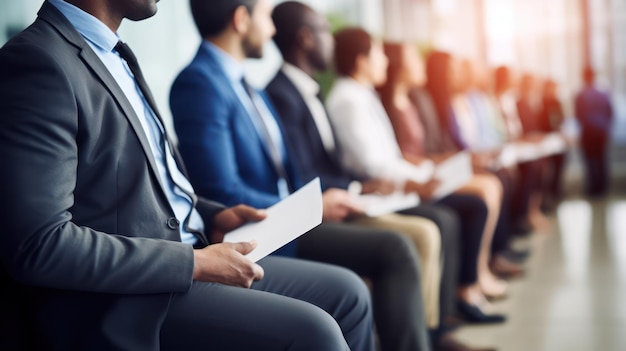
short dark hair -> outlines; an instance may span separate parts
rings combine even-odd
[[[287,1],[277,5],[273,10],[272,17],[276,30],[275,36],[273,38],[274,41],[279,50],[284,56],[295,47],[298,36],[298,32],[306,25],[305,18],[307,12],[312,10],[308,5],[295,1]]]
[[[360,55],[368,56],[371,50],[373,38],[369,33],[361,28],[355,27],[349,27],[338,31],[335,35],[335,67],[338,74],[342,76],[350,76],[355,72],[357,59]]]
[[[245,6],[251,14],[258,0],[190,0],[190,5],[193,18],[197,28],[202,37],[209,37],[217,35],[225,30],[238,7]]]

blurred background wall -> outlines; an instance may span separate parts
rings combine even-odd
[[[612,93],[617,115],[617,122],[614,129],[614,142],[618,145],[626,145],[626,1],[621,0],[331,0],[302,0],[326,15],[334,25],[360,25],[380,37],[394,40],[411,41],[425,49],[443,49],[457,56],[480,60],[490,66],[505,64],[520,72],[526,72],[556,80],[568,114],[573,113],[572,102],[574,94],[582,85],[581,69],[588,62],[597,70],[600,85]],[[164,0],[159,2],[159,11],[156,16],[140,23],[124,22],[119,32],[120,36],[131,45],[138,56],[164,117],[169,122],[168,94],[170,85],[178,72],[194,55],[200,40],[194,28],[187,0]],[[33,21],[43,0],[0,0],[0,45]],[[264,59],[247,62],[247,74],[254,85],[263,87],[279,66],[282,58],[271,42],[267,47]]]

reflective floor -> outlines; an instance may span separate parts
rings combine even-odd
[[[455,333],[458,339],[471,345],[497,347],[499,351],[597,351],[626,351],[626,174],[619,164],[614,170],[614,179],[610,195],[602,199],[590,200],[581,195],[581,171],[575,164],[569,166],[565,184],[567,195],[554,215],[550,216],[551,230],[534,233],[530,238],[516,241],[516,245],[529,246],[533,252],[527,263],[527,275],[523,278],[511,281],[510,297],[494,304],[495,309],[510,316],[506,324],[494,326],[464,326]]]

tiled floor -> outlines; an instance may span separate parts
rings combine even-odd
[[[574,165],[569,167],[566,181],[568,194],[554,215],[550,217],[552,228],[544,233],[535,233],[529,238],[515,243],[519,245],[530,245],[533,254],[526,264],[528,273],[526,277],[511,282],[510,297],[494,304],[495,309],[508,315],[509,319],[505,324],[490,326],[464,326],[456,332],[458,339],[471,345],[497,347],[499,351],[626,351],[626,176],[619,167],[615,168],[615,177],[611,194],[604,199],[590,200],[580,195],[580,170]]]

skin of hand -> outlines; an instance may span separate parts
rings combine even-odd
[[[396,184],[392,181],[385,179],[373,179],[362,183],[362,194],[369,194],[376,193],[384,195],[388,195],[392,193],[396,190]]]
[[[452,157],[456,155],[458,153],[454,151],[449,151],[447,152],[428,154],[428,158],[437,164],[439,164]]]
[[[430,178],[432,179],[425,183],[420,183],[410,180],[405,183],[404,190],[405,193],[416,193],[424,200],[430,200],[433,196],[434,191],[440,186],[441,182],[440,180],[434,178]]]
[[[427,157],[419,156],[408,154],[403,154],[404,159],[414,165],[415,165],[419,166],[420,164],[428,159]]]
[[[264,274],[262,267],[243,256],[252,251],[257,245],[256,241],[235,243],[222,243],[225,233],[237,228],[248,222],[263,220],[267,215],[265,211],[243,205],[239,205],[222,211],[214,216],[211,235],[211,241],[215,243],[204,248],[194,250],[194,266],[193,279],[198,281],[213,282],[236,287],[249,288],[254,281],[262,280]]]
[[[545,135],[545,133],[539,132],[534,132],[527,134],[522,137],[522,141],[534,143],[539,143],[544,139]]]
[[[473,168],[475,172],[479,172],[488,168],[494,161],[497,155],[493,154],[489,152],[485,152],[483,153],[472,153],[471,155]]]
[[[322,195],[323,203],[323,221],[328,222],[340,222],[351,216],[362,214],[363,210],[354,203],[349,192],[341,189],[336,189],[334,188],[326,190]]]

